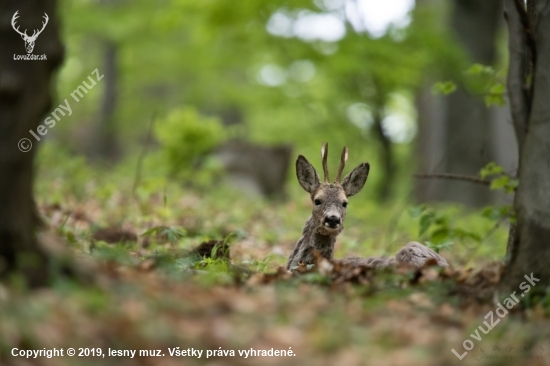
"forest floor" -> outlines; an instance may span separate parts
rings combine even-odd
[[[441,252],[451,264],[450,269],[428,266],[420,270],[347,268],[326,261],[293,276],[282,269],[310,210],[307,196],[280,202],[238,196],[222,190],[207,194],[191,189],[165,187],[163,193],[131,192],[113,182],[69,185],[76,177],[73,170],[67,179],[46,179],[38,185],[38,206],[49,230],[39,235],[48,247],[62,246],[72,253],[73,260],[89,282],[60,277],[48,288],[28,291],[15,278],[10,285],[0,285],[0,360],[2,365],[246,365],[251,364],[328,365],[550,365],[550,330],[548,296],[535,306],[529,295],[500,318],[491,292],[501,275],[503,265],[494,260],[503,256],[506,228],[502,228],[479,246],[454,246]],[[351,255],[383,255],[392,253],[417,234],[417,220],[401,213],[402,205],[389,206],[380,214],[380,204],[371,204],[354,197],[351,202],[344,232],[338,239],[336,257]],[[64,349],[64,356],[29,358],[12,355],[13,349],[24,350]],[[199,254],[191,249],[211,240],[227,245],[225,254],[208,248]],[[459,224],[462,217],[467,225],[476,226],[480,218],[469,218],[459,210],[450,212]],[[494,326],[486,335],[477,328],[486,322]],[[66,356],[69,348],[75,349],[77,356]],[[493,227],[484,223],[478,230]],[[143,356],[145,350],[156,356]],[[492,311],[494,320],[485,316]]]

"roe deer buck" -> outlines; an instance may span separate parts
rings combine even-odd
[[[313,204],[312,215],[306,222],[301,236],[288,260],[287,269],[291,270],[301,263],[314,264],[314,251],[318,251],[321,256],[327,259],[332,259],[336,237],[344,230],[343,222],[346,216],[348,198],[360,192],[366,182],[371,166],[366,162],[359,165],[340,182],[341,178],[348,156],[348,150],[345,146],[341,155],[340,165],[334,182],[330,182],[327,164],[328,144],[324,143],[321,150],[324,182],[320,182],[317,172],[304,156],[299,155],[296,164],[296,172],[298,180],[303,189],[309,193]],[[394,257],[372,257],[364,258],[354,257],[343,259],[342,262],[353,265],[366,265],[376,267],[382,267],[394,264],[404,264],[420,268],[428,259],[432,258],[441,266],[447,266],[446,260],[432,250],[417,242],[410,242],[397,252]]]

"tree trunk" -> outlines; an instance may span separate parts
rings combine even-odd
[[[52,75],[62,61],[64,50],[59,37],[59,28],[55,0],[0,0],[0,43],[1,47],[0,60],[0,277],[5,278],[13,274],[22,274],[30,286],[44,285],[48,280],[48,255],[37,243],[35,232],[38,224],[38,218],[32,192],[33,184],[33,162],[37,148],[37,141],[28,131],[33,130],[35,134],[38,126],[52,106],[50,87]],[[33,52],[36,56],[46,54],[47,60],[33,61],[14,60],[14,55],[26,55],[23,39],[11,26],[11,19],[16,11],[20,11],[17,23],[21,29],[29,29],[31,35],[33,29],[41,29],[44,13],[48,14],[49,22],[37,39]],[[27,152],[20,151],[31,146],[35,145]]]
[[[520,97],[526,93],[526,73],[532,68],[521,58],[530,53],[526,52],[528,41],[525,32],[526,26],[522,21],[514,0],[505,0],[505,9],[510,31],[510,62],[508,87],[509,93],[517,102],[512,105],[516,130],[525,135],[524,140],[519,142],[520,148],[519,184],[514,203],[517,220],[515,230],[511,232],[507,256],[508,261],[500,288],[505,293],[516,290],[521,282],[525,281],[524,275],[532,274],[541,281],[536,286],[541,291],[550,284],[550,200],[550,106],[548,102],[550,98],[550,48],[550,2],[538,2],[542,8],[538,12],[538,23],[534,29],[533,35],[536,40],[536,57],[534,61],[533,86],[533,99]],[[529,110],[528,118],[522,119],[524,109]],[[530,9],[537,4],[530,3]],[[527,107],[521,103],[530,103]]]
[[[394,155],[394,147],[392,142],[389,137],[385,133],[383,127],[383,123],[385,116],[384,108],[387,106],[388,94],[380,79],[374,77],[373,81],[375,88],[375,94],[372,101],[372,110],[374,135],[379,146],[379,163],[382,173],[382,177],[376,188],[377,198],[380,202],[387,202],[391,197],[395,183],[396,165]]]
[[[380,202],[387,202],[391,197],[395,180],[395,173],[396,173],[392,143],[388,136],[385,135],[382,123],[384,118],[383,113],[383,105],[376,103],[374,107],[373,118],[374,123],[373,124],[374,132],[380,146],[380,161],[382,169],[382,178],[378,184],[376,191],[377,191],[377,197]]]
[[[446,128],[445,142],[447,152],[446,157],[445,172],[466,175],[476,175],[485,164],[493,160],[490,145],[490,126],[488,122],[491,116],[490,110],[486,106],[482,98],[469,94],[461,88],[446,99],[447,105],[445,118]],[[452,28],[459,42],[464,48],[471,62],[491,65],[495,62],[496,50],[496,35],[501,15],[501,0],[455,0],[451,21]],[[490,193],[486,187],[447,179],[443,184],[444,196],[439,199],[462,203],[469,206],[482,206],[490,202]]]
[[[120,155],[120,150],[118,145],[117,132],[114,116],[117,102],[117,98],[118,70],[117,72],[118,50],[116,44],[111,41],[104,41],[104,68],[103,72],[105,81],[104,93],[100,113],[100,119],[96,129],[95,136],[90,147],[90,157],[97,159],[104,159],[110,161],[117,159]]]

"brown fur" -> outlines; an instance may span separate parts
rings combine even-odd
[[[324,144],[322,150],[322,156],[324,175],[324,182],[320,182],[319,176],[312,165],[301,155],[297,158],[296,165],[297,178],[300,184],[310,195],[313,204],[312,215],[307,221],[303,229],[302,235],[288,260],[287,269],[297,266],[301,262],[308,264],[314,263],[313,251],[317,250],[325,259],[332,259],[336,237],[344,230],[343,222],[346,216],[346,207],[348,203],[348,197],[358,193],[363,187],[366,181],[370,167],[368,163],[362,163],[344,178],[343,183],[338,182],[347,159],[347,147],[343,151],[336,181],[330,183],[327,164],[328,145]]]
[[[312,215],[305,223],[302,234],[288,260],[287,269],[296,268],[300,263],[311,264],[315,263],[314,251],[318,251],[321,256],[329,260],[333,259],[333,255],[336,238],[343,230],[343,223],[346,216],[346,208],[349,197],[358,193],[363,187],[367,179],[370,167],[368,163],[362,163],[344,178],[343,183],[339,182],[348,154],[347,147],[343,150],[336,180],[330,184],[327,163],[328,145],[324,144],[321,151],[324,175],[324,182],[320,182],[320,178],[312,165],[301,154],[296,160],[296,171],[299,184],[309,193],[313,204]],[[411,242],[406,245],[393,257],[347,258],[343,260],[344,263],[374,267],[386,267],[392,265],[407,265],[415,267],[421,267],[429,260],[435,261],[439,266],[447,266],[446,260],[432,250],[416,242]]]

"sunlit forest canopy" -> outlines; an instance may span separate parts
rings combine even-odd
[[[215,117],[229,127],[227,133],[258,142],[272,144],[285,141],[310,154],[318,150],[319,142],[331,137],[331,142],[338,146],[347,145],[355,151],[351,159],[373,156],[378,149],[373,119],[380,117],[384,134],[404,157],[416,133],[416,115],[414,105],[414,93],[428,74],[440,76],[461,72],[461,52],[450,40],[434,10],[415,6],[414,1],[391,1],[379,8],[366,1],[269,1],[250,1],[237,5],[224,1],[169,1],[157,3],[148,1],[68,1],[61,4],[64,17],[63,34],[67,44],[67,57],[59,76],[58,96],[69,95],[95,67],[104,72],[109,57],[116,59],[116,96],[112,113],[113,131],[125,150],[137,149],[153,115],[161,119],[179,108],[193,108],[202,115]],[[54,133],[75,151],[93,150],[91,139],[71,139],[101,119],[102,90],[108,86],[104,83],[75,106],[74,117],[59,126]],[[373,169],[373,179],[377,179],[381,169]]]

